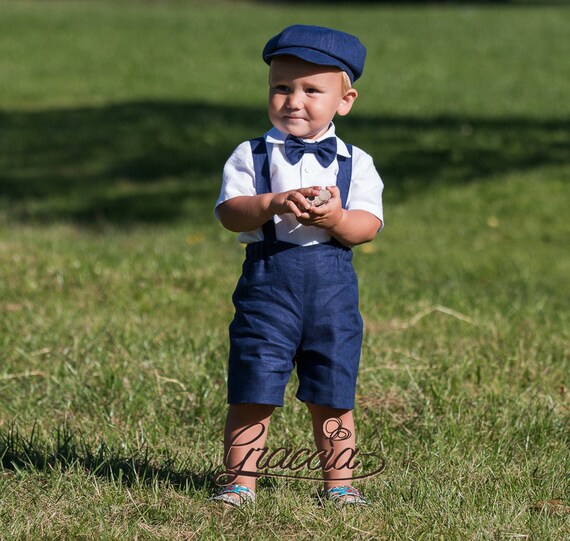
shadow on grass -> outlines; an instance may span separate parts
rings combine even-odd
[[[54,432],[53,442],[47,442],[38,437],[34,429],[28,437],[21,436],[14,426],[8,431],[0,430],[0,469],[9,471],[30,470],[40,472],[46,472],[79,469],[88,474],[127,486],[140,485],[151,485],[157,482],[164,482],[181,491],[196,491],[204,488],[213,491],[216,487],[211,477],[216,473],[213,466],[205,467],[200,471],[183,463],[175,456],[164,455],[159,459],[150,455],[145,445],[130,456],[124,456],[101,442],[95,450],[82,440],[81,436],[66,426],[59,426]]]
[[[183,218],[198,222],[211,219],[213,205],[217,197],[223,164],[238,143],[261,134],[270,127],[264,108],[231,107],[201,103],[154,101],[126,103],[87,108],[31,111],[0,111],[0,220],[14,222],[73,221],[80,224],[158,222]],[[570,119],[542,120],[527,118],[474,118],[454,116],[429,117],[417,116],[365,117],[356,112],[338,121],[339,135],[373,155],[387,187],[386,198],[394,202],[438,184],[450,185],[484,180],[492,176],[545,166],[570,165]]]

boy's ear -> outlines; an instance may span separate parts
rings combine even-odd
[[[345,94],[342,98],[338,108],[337,112],[340,116],[344,116],[348,114],[351,109],[354,102],[358,96],[358,91],[354,88],[350,88]]]

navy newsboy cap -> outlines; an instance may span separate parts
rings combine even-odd
[[[356,36],[337,30],[318,26],[300,25],[294,25],[286,28],[280,33],[269,40],[264,49],[262,55],[265,62],[269,65],[273,57],[283,55],[292,55],[311,63],[328,66],[335,66],[347,73],[352,82],[358,79],[363,71],[366,53],[366,49]]]

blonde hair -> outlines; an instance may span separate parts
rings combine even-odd
[[[341,91],[343,95],[344,96],[352,87],[352,83],[349,76],[345,71],[341,71],[342,80],[341,83]]]

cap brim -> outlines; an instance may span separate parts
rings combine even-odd
[[[278,50],[265,56],[264,59],[267,63],[273,58],[277,56],[294,56],[307,62],[319,65],[326,66],[336,67],[347,73],[352,82],[354,82],[354,76],[352,70],[345,64],[336,58],[316,50],[305,47],[286,47]]]

